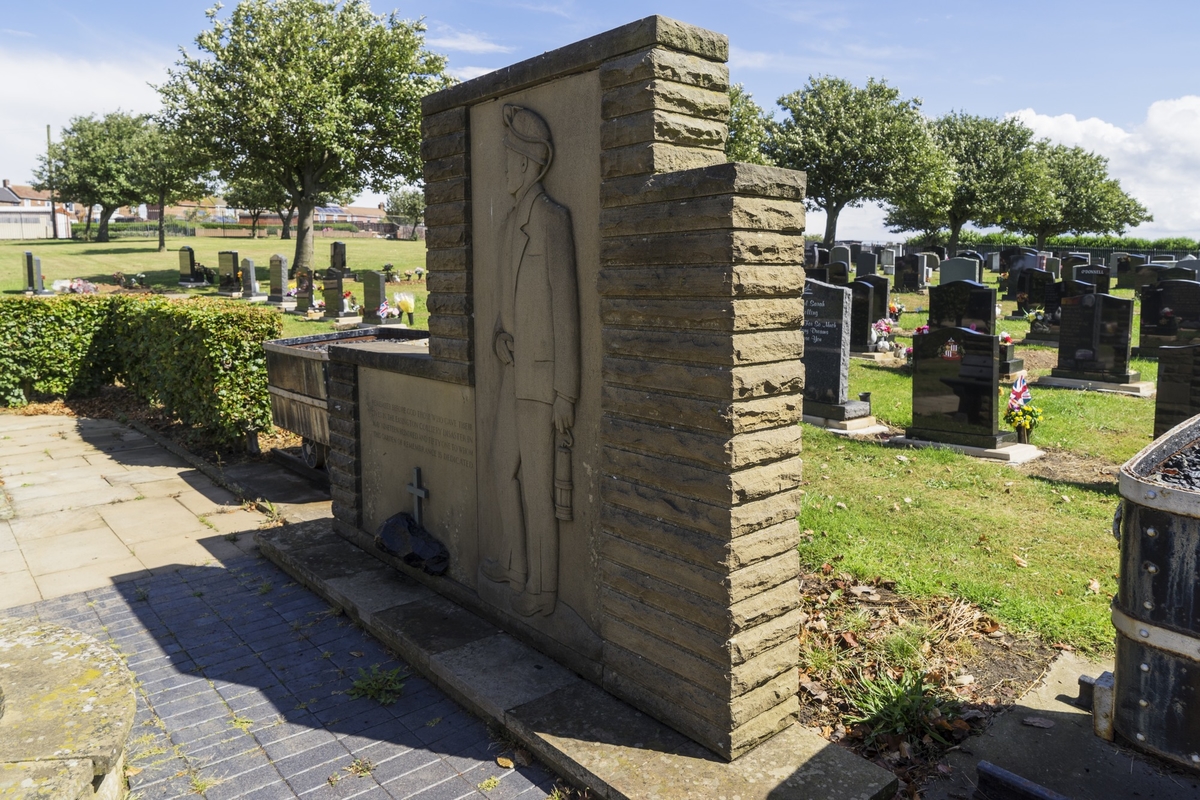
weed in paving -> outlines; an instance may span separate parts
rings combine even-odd
[[[378,664],[373,664],[369,671],[359,668],[359,675],[347,693],[352,699],[367,698],[374,699],[382,705],[390,705],[396,702],[402,692],[405,685],[404,681],[409,677],[408,673],[401,674],[403,668],[398,668],[388,671],[381,671]]]

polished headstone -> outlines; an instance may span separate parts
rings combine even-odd
[[[237,251],[220,251],[218,255],[219,290],[224,293],[241,293],[241,278],[239,270],[239,255]]]
[[[1124,384],[1139,381],[1139,374],[1130,370],[1131,340],[1134,301],[1103,294],[1085,294],[1080,296],[1063,298],[1059,337],[1058,364],[1052,371],[1052,376],[1080,380]]]
[[[830,249],[830,262],[843,262],[848,265],[854,262],[853,261],[850,247],[845,245],[836,245]]]
[[[1045,269],[1056,281],[1062,278],[1064,271],[1061,260],[1055,257],[1047,257],[1045,260]],[[1068,269],[1065,274],[1070,274]]]
[[[1200,282],[1192,280],[1165,280],[1144,287],[1141,299],[1139,356],[1154,357],[1163,346],[1186,345],[1200,339]]]
[[[995,334],[995,315],[996,295],[995,290],[978,282],[964,280],[929,288],[929,313],[928,324],[931,329],[948,328],[967,328],[982,333]]]
[[[1023,313],[1043,305],[1045,301],[1047,287],[1055,282],[1049,272],[1038,269],[1024,269],[1017,276],[1015,297],[1018,313]]]
[[[26,292],[32,292],[39,295],[46,295],[54,293],[45,289],[40,258],[33,255],[31,251],[26,251],[24,255],[25,259],[26,273]]]
[[[241,261],[242,295],[244,299],[253,300],[260,300],[266,296],[260,291],[255,267],[253,260],[247,258]]]
[[[1140,297],[1146,286],[1159,282],[1168,268],[1160,263],[1147,262],[1132,268],[1131,285],[1135,293],[1135,297]]]
[[[198,274],[196,264],[193,248],[185,245],[180,248],[178,252],[179,264],[179,283],[192,283],[201,282],[201,278]]]
[[[856,266],[856,276],[859,278],[869,275],[875,275],[878,270],[878,257],[874,252],[863,251],[858,254],[855,262]]]
[[[999,347],[997,337],[960,328],[941,328],[913,338],[912,423],[905,433],[908,438],[983,448],[995,448],[1014,437],[1013,433],[1001,433],[999,429]]]
[[[815,280],[823,282],[829,282],[829,271],[828,267],[820,267],[814,266],[805,268],[805,272],[806,280]]]
[[[1065,280],[1047,285],[1044,298],[1044,315],[1047,323],[1056,337],[1057,336],[1061,315],[1061,306],[1063,298],[1097,293],[1097,287],[1093,284],[1087,282],[1074,280]]]
[[[331,319],[345,318],[356,315],[349,309],[349,302],[345,295],[344,282],[344,275],[339,271],[330,268],[323,281],[323,297],[325,305],[324,317]]]
[[[805,370],[804,400],[831,405],[844,404],[848,398],[848,379],[850,344],[851,304],[851,289],[809,279],[804,287],[804,339],[805,343],[803,359]]]
[[[894,291],[899,292],[915,292],[924,287],[924,281],[922,275],[921,260],[917,254],[901,256],[897,259],[894,278]]]
[[[363,322],[370,324],[383,324],[384,320],[379,313],[379,308],[386,302],[386,277],[385,273],[377,271],[360,272],[360,278],[363,284]]]
[[[288,279],[288,258],[282,255],[276,254],[270,257],[269,282],[269,293],[268,302],[275,303],[283,302],[287,291]]]
[[[978,260],[961,256],[946,260],[939,267],[939,283],[944,285],[958,281],[967,281],[982,282],[982,263]]]
[[[864,352],[870,349],[872,325],[878,320],[872,317],[874,288],[870,283],[856,280],[848,285],[851,292],[851,311],[850,344],[852,349],[858,352]]]
[[[846,261],[834,260],[827,265],[829,281],[831,284],[844,286],[850,283],[849,265]]]
[[[346,250],[346,244],[340,241],[333,241],[331,245],[330,268],[344,273],[347,269]]]
[[[873,289],[871,317],[876,321],[889,317],[890,289],[890,282],[886,277],[879,275],[866,275],[857,280],[871,284]]]
[[[313,307],[314,295],[314,275],[312,269],[305,267],[297,267],[295,271],[296,289],[296,312],[305,313]]]
[[[1111,289],[1111,281],[1112,271],[1108,266],[1101,264],[1082,264],[1074,267],[1071,276],[1074,280],[1092,284],[1098,293],[1109,294]]]
[[[1200,343],[1184,345],[1165,346],[1158,349],[1159,366],[1158,370],[1154,428],[1154,438],[1160,437],[1173,427],[1200,413]]]

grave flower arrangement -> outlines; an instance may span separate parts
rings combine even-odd
[[[877,352],[890,352],[898,348],[893,340],[898,328],[890,318],[883,318],[874,323],[871,328],[871,340]]]
[[[1043,412],[1041,408],[1032,404],[1032,397],[1024,376],[1019,376],[1013,384],[1004,416],[1005,423],[1011,426],[1018,433],[1018,441],[1022,443],[1028,443],[1031,433],[1043,420]]]
[[[930,333],[930,328],[928,324],[917,326],[914,330],[914,335],[924,335]]]
[[[889,303],[888,313],[890,319],[894,322],[899,322],[901,314],[905,313],[905,306],[894,301]]]
[[[999,335],[1000,343],[1005,345],[1013,343],[1013,338],[1011,334],[1006,331],[1002,331]]]
[[[351,291],[345,291],[343,294],[343,306],[346,311],[352,313],[360,313],[363,307],[355,302]]]
[[[408,324],[412,326],[415,310],[415,296],[411,293],[395,293],[394,298],[396,304],[397,316],[401,313],[407,314],[408,319]]]

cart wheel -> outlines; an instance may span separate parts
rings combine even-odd
[[[315,469],[319,469],[324,467],[328,449],[326,445],[317,442],[307,438],[302,441],[301,455],[302,459],[306,466]]]

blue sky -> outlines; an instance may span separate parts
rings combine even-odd
[[[843,2],[622,2],[474,2],[443,0],[437,3],[372,4],[381,13],[396,7],[404,18],[426,17],[430,47],[448,55],[454,73],[464,79],[657,12],[729,35],[731,80],[743,83],[761,105],[772,109],[777,97],[800,88],[811,74],[830,73],[861,83],[869,76],[885,78],[908,96],[919,96],[930,116],[956,109],[983,115],[1018,114],[1041,135],[1104,153],[1122,184],[1150,207],[1157,219],[1137,232],[1149,235],[1200,235],[1200,68],[1196,65],[1194,37],[1200,26],[1200,3],[1169,0],[1148,3],[1019,1]],[[105,2],[0,2],[0,94],[0,175],[26,183],[49,122],[56,131],[73,115],[116,110],[154,111],[157,97],[147,84],[161,81],[179,46],[189,44],[204,26],[209,0],[128,0],[116,6]],[[845,214],[839,231],[846,236],[885,238],[880,212],[873,207]],[[819,231],[823,222],[813,214],[809,229]]]

